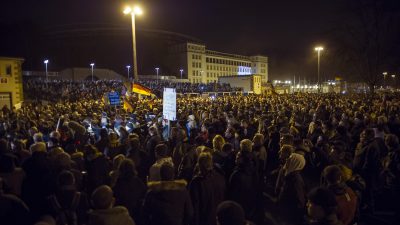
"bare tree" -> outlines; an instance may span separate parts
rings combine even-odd
[[[393,2],[389,0],[353,0],[347,2],[348,13],[342,18],[343,20],[334,31],[332,34],[331,39],[335,48],[335,52],[334,56],[337,63],[342,68],[342,72],[350,75],[358,80],[365,82],[369,87],[371,93],[375,92],[375,87],[380,83],[383,78],[382,72],[393,62],[394,54],[399,47],[398,43],[399,37],[399,30],[396,18],[396,12],[390,7]]]

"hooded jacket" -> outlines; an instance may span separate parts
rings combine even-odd
[[[193,209],[190,197],[188,192],[186,189],[187,182],[183,180],[175,180],[173,181],[167,181],[149,182],[148,185],[149,190],[145,198],[143,206],[143,211],[145,219],[146,224],[153,225],[180,225],[189,224],[192,218],[193,214]]]
[[[118,206],[108,209],[92,210],[94,211],[89,212],[89,220],[88,225],[135,225],[135,223],[131,217],[130,216],[128,211],[125,207],[121,206]]]

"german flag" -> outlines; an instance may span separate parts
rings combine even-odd
[[[132,105],[127,101],[129,100],[125,100],[123,105],[123,109],[127,112],[131,112],[129,113],[133,112],[133,108]]]
[[[132,92],[144,95],[149,96],[152,94],[152,91],[148,88],[142,85],[135,83],[134,83],[132,88]]]

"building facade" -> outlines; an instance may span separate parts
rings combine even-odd
[[[0,108],[7,106],[9,109],[23,102],[23,94],[22,71],[22,64],[25,59],[18,58],[0,57]]]
[[[247,56],[231,54],[208,50],[204,44],[188,43],[183,43],[181,44],[175,45],[169,48],[169,63],[176,72],[178,78],[187,79],[192,83],[211,83],[218,82],[218,77],[230,76],[253,75],[261,75],[262,83],[266,83],[268,80],[268,57],[259,55],[253,56]]]
[[[242,88],[243,92],[248,93],[261,94],[262,92],[262,77],[259,75],[235,75],[233,76],[226,76],[220,77],[218,78],[218,82],[222,84],[223,83],[230,84],[231,88],[232,87]]]

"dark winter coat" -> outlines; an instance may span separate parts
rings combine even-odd
[[[228,188],[229,192],[229,199],[235,201],[241,205],[245,211],[247,218],[251,216],[255,209],[257,205],[257,199],[259,191],[259,180],[257,176],[257,172],[255,167],[249,167],[237,167],[232,174],[229,180]]]
[[[140,208],[142,204],[142,200],[143,200],[146,193],[146,187],[139,177],[130,177],[128,178],[118,178],[115,185],[113,189],[115,200],[115,205],[119,205],[123,206],[127,208],[130,214],[134,218],[135,222],[139,220],[138,215],[139,217]]]
[[[305,185],[302,177],[300,171],[296,171],[289,174],[283,178],[283,183],[281,189],[279,193],[278,202],[280,209],[281,215],[284,220],[290,223],[295,223],[302,220],[305,210],[304,212],[306,201],[305,195],[306,197]]]
[[[380,151],[379,147],[373,139],[361,146],[361,148],[356,149],[355,155],[353,163],[354,167],[354,171],[359,174],[365,179],[368,187],[369,184],[371,188],[375,187],[382,167],[380,159]]]
[[[3,194],[0,193],[0,218],[1,224],[17,225],[21,225],[30,224],[29,209],[23,201],[17,197],[13,195]]]
[[[174,181],[167,181],[149,182],[148,185],[149,190],[145,198],[143,206],[143,212],[144,216],[145,224],[152,225],[185,225],[190,223],[193,215],[193,208],[189,194],[186,188],[187,183],[183,180],[176,180]]]
[[[145,150],[148,154],[152,165],[154,163],[156,159],[155,154],[155,148],[161,141],[161,137],[158,135],[154,135],[150,137],[149,137],[146,142],[145,146]]]
[[[218,204],[224,200],[226,187],[225,180],[223,176],[217,172],[213,170],[203,175],[198,175],[194,177],[189,186],[190,194],[193,205],[194,213],[194,218],[193,225],[216,225],[216,211]]]
[[[135,225],[135,223],[131,217],[130,216],[128,211],[125,207],[121,206],[117,206],[109,209],[95,210],[89,212],[89,216],[88,225]]]
[[[110,171],[110,164],[109,162],[103,154],[99,154],[96,158],[86,163],[87,175],[87,185],[88,193],[90,193],[96,188],[101,185],[104,185],[108,183],[109,177],[108,175]]]

